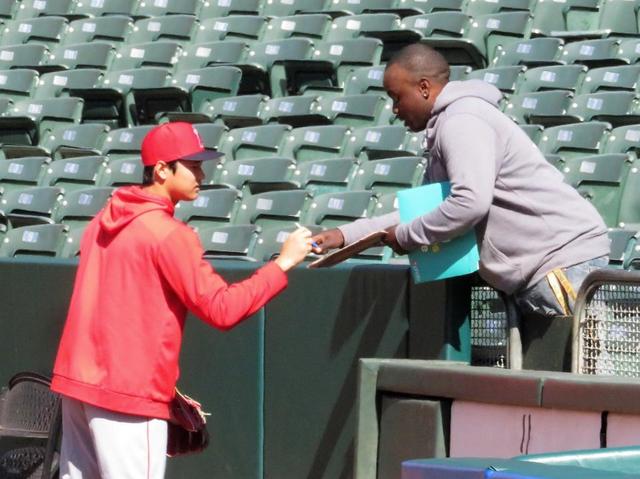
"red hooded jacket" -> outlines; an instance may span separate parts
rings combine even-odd
[[[168,403],[172,400],[179,372],[178,360],[186,314],[188,309],[207,323],[224,330],[232,327],[255,312],[287,286],[287,277],[274,262],[268,263],[244,281],[228,285],[202,257],[203,251],[196,233],[173,217],[174,207],[169,200],[145,192],[139,187],[125,187],[116,191],[108,205],[89,224],[81,242],[81,255],[69,311],[55,363],[52,390],[96,406],[119,412],[142,416],[169,419]]]

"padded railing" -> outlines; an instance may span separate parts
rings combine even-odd
[[[620,270],[602,270],[593,272],[587,276],[578,294],[574,316],[572,350],[572,371],[581,374],[627,376],[625,377],[640,377],[640,273]]]

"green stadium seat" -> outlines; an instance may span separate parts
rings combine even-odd
[[[513,95],[504,106],[503,110],[505,114],[518,123],[525,123],[540,124],[544,126],[550,126],[567,123],[572,123],[571,118],[565,116],[571,104],[573,96],[571,92],[562,90],[553,90],[537,92],[527,93],[520,95]]]
[[[42,16],[66,16],[72,12],[74,3],[74,0],[23,0],[18,7],[15,18],[21,20],[34,18]]]
[[[344,158],[337,158],[317,160],[310,160],[299,164],[292,179],[302,188],[314,196],[325,193],[347,190],[349,182],[355,171],[356,163],[355,159],[343,157]]]
[[[473,71],[471,67],[464,65],[450,65],[450,74],[449,81],[461,81],[466,80],[469,73]]]
[[[197,230],[204,253],[204,257],[208,259],[226,259],[254,261],[253,252],[259,236],[259,228],[254,225],[229,225],[227,226],[221,226],[205,227]]]
[[[186,71],[181,71],[175,75],[171,83],[174,87],[183,89],[190,96],[192,112],[205,111],[206,107],[214,100],[219,98],[236,96],[239,90],[241,80],[242,72],[239,68],[231,66],[218,66]]]
[[[561,64],[559,57],[562,51],[562,47],[564,43],[562,39],[540,37],[542,38],[534,38],[506,45],[500,48],[495,52],[491,61],[491,66],[524,65],[530,67],[553,65]]]
[[[262,116],[265,122],[277,122],[290,125],[295,128],[316,125],[327,124],[326,118],[316,112],[318,103],[317,97],[309,95],[298,96],[292,96],[276,98],[269,100],[266,104],[262,113]]]
[[[331,228],[366,217],[371,208],[374,197],[372,191],[347,191],[345,192],[339,192],[327,193],[316,196],[308,206],[304,216],[303,223],[316,226],[322,226],[327,228]]]
[[[96,180],[96,186],[109,187],[114,187],[141,184],[143,179],[143,165],[139,156],[132,155],[128,156],[120,155],[115,158],[112,154],[109,158],[108,163],[104,164]]]
[[[77,2],[73,8],[73,14],[81,18],[99,18],[105,16],[124,16],[131,17],[138,4],[138,0],[89,0],[87,1]]]
[[[397,9],[411,10],[417,12],[414,14],[425,14],[443,11],[461,11],[465,2],[462,0],[396,0],[394,4]],[[408,15],[400,15],[403,16],[410,16]]]
[[[260,13],[265,16],[275,18],[293,16],[299,16],[308,12],[320,12],[325,8],[326,0],[274,0],[272,1],[262,2],[262,8]]]
[[[598,209],[608,227],[617,227],[619,223],[618,219],[623,187],[632,163],[632,158],[623,154],[600,154],[566,159],[562,170],[566,182],[573,186]]]
[[[30,256],[48,256],[52,257],[56,255],[64,239],[65,234],[65,229],[64,225],[54,224],[42,224],[12,229],[7,232],[0,243],[0,256],[5,257]]]
[[[214,18],[232,15],[260,15],[261,5],[266,2],[259,0],[207,0],[202,5],[198,13],[198,17],[202,20],[209,18]]]
[[[600,37],[597,32],[600,14],[599,5],[599,0],[564,0],[560,2],[538,2],[534,11],[534,18],[531,32],[532,36],[559,37],[563,38],[578,39]]]
[[[38,85],[35,91],[34,98],[39,99],[73,96],[70,92],[77,90],[85,90],[98,87],[101,83],[104,74],[103,70],[86,68],[86,69],[71,70],[46,73],[40,76]]]
[[[275,18],[271,18],[266,28],[262,37],[262,41],[268,41],[284,39],[294,37],[303,37],[311,39],[315,41],[322,41],[325,37],[332,25],[331,18],[329,15],[319,13],[317,14],[299,14],[291,16],[283,16]]]
[[[98,40],[109,42],[123,43],[129,38],[134,26],[130,17],[122,15],[115,15],[102,17],[82,19],[76,20],[70,23],[66,34],[63,39],[63,43],[70,45],[92,42]]]
[[[616,58],[620,60],[624,64],[632,64],[637,63],[640,59],[640,39],[632,39],[628,40],[620,40],[620,44],[618,50],[616,54]]]
[[[379,195],[398,191],[400,189],[412,188],[421,185],[423,181],[424,171],[424,159],[420,157],[402,157],[390,158],[366,162],[360,164],[349,186],[349,190],[369,190]]]
[[[39,224],[48,224],[53,223],[51,216],[59,200],[61,193],[61,189],[54,187],[42,187],[36,186],[9,191],[3,195],[0,201],[0,222],[8,224],[13,228],[17,228],[23,226]]]
[[[475,0],[471,1],[467,1],[462,9],[463,12],[469,16],[474,17],[481,15],[501,13],[515,11],[519,11],[532,12],[532,7],[536,5],[536,0]]]
[[[46,69],[45,65],[48,58],[48,50],[44,45],[36,44],[23,44],[19,45],[5,45],[0,47],[0,69],[4,70],[20,68],[34,69],[41,72]]]
[[[23,189],[29,186],[37,186],[44,165],[50,162],[50,158],[43,156],[38,157],[29,157],[0,160],[0,195],[3,195],[10,191],[18,189]]]
[[[134,26],[133,30],[126,40],[129,43],[134,44],[164,40],[183,42],[190,42],[198,30],[198,23],[196,17],[192,15],[186,15],[177,14],[150,18],[137,21]]]
[[[118,157],[130,157],[135,155],[139,155],[142,141],[153,125],[146,125],[133,127],[111,130],[108,134],[102,146],[102,154],[108,156],[112,159]]]
[[[294,222],[300,222],[302,213],[309,198],[307,192],[303,190],[288,190],[286,191],[272,191],[245,197],[242,202],[239,209],[235,220],[235,224],[255,224],[264,228],[268,226],[282,227],[283,226],[290,226]]]
[[[589,121],[579,123],[550,127],[544,130],[537,145],[544,154],[558,154],[565,158],[575,157],[598,154],[600,149],[601,144],[611,131],[611,126],[609,123],[597,121]]]
[[[520,83],[516,92],[520,94],[539,91],[552,90],[567,90],[575,93],[580,88],[588,70],[584,65],[552,65],[547,66],[532,68],[524,72]]]
[[[338,125],[343,125],[353,127],[369,126],[389,124],[394,115],[391,106],[392,103],[389,98],[373,94],[366,94],[362,95],[348,95],[337,97],[320,98],[318,102],[317,112],[327,118],[328,122]]]
[[[616,39],[599,39],[595,40],[586,40],[569,43],[564,46],[561,58],[564,63],[577,63],[585,65],[591,68],[624,64],[624,62],[617,57],[620,42]]]
[[[203,124],[193,124],[194,128],[197,130],[205,148],[211,150],[218,150],[220,146],[223,142],[228,130],[224,125],[220,125],[201,123]]]
[[[460,11],[452,10],[450,11],[438,11],[430,13],[408,16],[402,20],[401,28],[416,31],[424,38],[424,42],[439,50],[447,59],[450,65],[472,65],[479,69],[486,65],[476,54],[473,61],[464,50],[468,45],[463,39],[463,33],[468,29],[470,20],[468,16]]]
[[[288,125],[269,124],[261,126],[233,129],[226,137],[219,150],[227,156],[227,161],[234,160],[241,160],[255,158],[281,156],[279,153],[280,146],[283,142],[285,137],[290,133],[291,129]]]
[[[392,13],[363,13],[365,14],[350,15],[339,17],[334,19],[330,29],[324,39],[326,41],[341,41],[366,36],[376,32],[388,32],[400,29],[400,17]],[[413,39],[419,39],[422,35],[413,35]]]
[[[585,94],[611,90],[614,91],[637,91],[637,81],[640,74],[640,65],[625,65],[621,66],[594,68],[588,71],[581,88],[580,92]]]
[[[269,191],[297,189],[297,184],[291,180],[295,167],[295,163],[292,159],[275,157],[273,158],[264,158],[240,160],[225,163],[218,181],[223,185],[227,185],[248,194],[257,194]]]
[[[198,197],[192,201],[180,201],[176,206],[175,213],[175,217],[193,227],[198,229],[214,225],[225,225],[232,223],[238,209],[240,202],[240,196],[238,191],[234,189],[229,188],[227,189],[210,189],[201,191]]]
[[[633,125],[630,125],[614,128],[602,144],[600,153],[632,153],[639,157],[640,151],[640,124]]]
[[[62,223],[67,227],[70,232],[80,228],[84,229],[89,221],[103,208],[113,193],[114,189],[107,187],[95,187],[84,185],[81,188],[65,193],[64,197],[58,204],[53,214],[53,218],[56,223]]]
[[[636,123],[640,123],[640,117],[639,102],[634,93],[621,91],[577,95],[573,100],[570,107],[567,112],[567,116],[575,118],[575,121],[585,121],[596,120],[609,122],[615,127]]]
[[[45,167],[39,182],[39,186],[54,186],[60,188],[65,197],[65,201],[68,200],[68,193],[80,189],[95,185],[100,170],[105,162],[106,158],[99,156],[83,156],[57,160],[52,162]]]
[[[62,125],[47,133],[44,137],[40,139],[39,146],[50,156],[55,159],[75,157],[80,156],[99,155],[103,144],[109,131],[108,127],[102,124],[81,124],[79,125]]]
[[[103,41],[94,41],[90,42],[77,44],[66,44],[56,47],[53,51],[47,62],[47,66],[52,69],[66,69],[70,70],[80,68],[85,68],[107,70],[111,65],[116,56],[116,50],[111,43]]]
[[[216,41],[218,42],[198,43],[186,45],[176,67],[180,71],[186,71],[224,64],[235,64],[243,62],[249,50],[249,45],[242,41]]]
[[[227,40],[238,40],[247,42],[251,42],[259,40],[266,29],[267,23],[267,18],[262,16],[240,15],[232,15],[232,16],[209,18],[201,22],[194,39],[195,43],[206,43]]]
[[[526,68],[522,66],[506,66],[502,67],[493,67],[484,69],[480,69],[469,72],[466,76],[466,79],[480,79],[495,86],[504,93],[511,94],[515,92],[518,86],[518,84]]]
[[[630,247],[632,247],[636,240],[637,230],[633,229],[615,228],[610,228],[608,232],[608,236],[610,240],[609,267],[618,269],[622,269],[628,256],[627,253]]]
[[[157,0],[153,1],[141,1],[137,3],[137,7],[134,7],[132,14],[133,18],[146,18],[166,16],[185,15],[195,16],[198,10],[200,1],[196,0]]]
[[[261,125],[263,122],[262,113],[267,103],[268,97],[260,94],[254,95],[243,95],[231,97],[224,97],[213,100],[204,108],[199,111],[210,118],[213,122],[225,124],[228,128],[238,128]]]
[[[342,125],[328,125],[324,126],[316,126],[297,128],[288,133],[282,146],[280,155],[295,158],[298,163],[323,159],[338,158],[345,156],[343,152],[348,141],[350,131],[349,127]]]
[[[4,70],[0,71],[0,98],[5,98],[14,101],[18,101],[26,99],[32,96],[38,82],[39,76],[37,71],[29,69],[14,69],[12,70]]]
[[[620,207],[617,227],[624,228],[632,228],[640,230],[640,170],[635,166],[631,168],[622,188],[622,193],[620,203]]]
[[[62,258],[75,258],[79,256],[80,252],[80,244],[85,228],[79,228],[72,231],[66,232],[59,250],[56,256]]]
[[[407,151],[405,147],[409,133],[404,126],[396,125],[386,125],[382,126],[377,126],[354,128],[351,134],[347,145],[343,153],[348,156],[352,156],[360,160],[373,160],[392,157],[414,155],[415,148],[411,151]]]
[[[257,261],[268,261],[276,257],[279,253],[283,244],[291,233],[297,229],[297,226],[292,223],[284,223],[278,226],[262,228],[254,249],[253,256]],[[321,232],[324,228],[310,225],[303,225],[314,235]],[[309,259],[315,259],[315,256],[309,255]]]
[[[357,94],[380,93],[384,94],[386,93],[383,86],[383,81],[385,66],[373,66],[371,67],[362,67],[354,69],[345,81],[344,90],[344,94],[348,95]]]
[[[527,135],[534,143],[538,144],[540,138],[541,138],[544,128],[542,125],[532,124],[520,124],[519,126]]]
[[[182,50],[179,42],[163,40],[136,44],[124,44],[118,50],[116,57],[109,68],[112,71],[136,69],[145,66],[150,66],[172,68],[180,57]]]
[[[2,36],[0,38],[3,45],[14,45],[27,43],[34,44],[41,44],[48,46],[59,43],[68,25],[66,18],[53,16],[19,20],[8,22],[4,25]]]
[[[220,173],[225,162],[223,158],[221,162],[213,161],[208,161],[202,162],[202,169],[204,174],[204,178],[200,184],[200,190],[211,189],[216,189],[221,187],[219,180]]]
[[[9,20],[13,19],[20,5],[20,2],[13,1],[9,0],[4,1],[0,2],[0,20]]]

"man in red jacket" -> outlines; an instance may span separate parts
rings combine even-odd
[[[108,204],[89,224],[81,242],[81,254],[73,294],[54,369],[52,389],[63,395],[63,433],[60,465],[62,478],[164,478],[169,409],[179,372],[178,359],[187,310],[213,326],[225,330],[231,328],[258,310],[287,286],[286,272],[304,259],[311,249],[310,232],[302,228],[292,233],[284,243],[279,257],[260,268],[248,279],[229,286],[202,257],[203,251],[196,233],[172,216],[177,201],[196,199],[203,176],[201,162],[221,155],[204,149],[196,130],[189,123],[166,123],[151,130],[142,143],[141,157],[146,170],[144,185],[119,188]]]

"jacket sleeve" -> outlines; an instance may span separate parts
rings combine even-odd
[[[249,278],[229,285],[203,258],[203,250],[197,234],[185,226],[180,225],[160,243],[157,258],[157,264],[163,276],[183,304],[199,318],[217,328],[227,330],[257,311],[287,286],[287,276],[276,263],[270,262],[259,269]]]
[[[344,245],[346,246],[371,233],[388,228],[399,223],[399,213],[396,211],[376,217],[360,219],[348,224],[338,226],[338,229],[342,232],[344,239]]]
[[[451,187],[450,194],[438,208],[408,223],[398,226],[396,233],[399,244],[408,251],[420,246],[449,240],[466,232],[474,226],[488,214],[493,198],[496,173],[496,148],[497,139],[495,130],[479,117],[469,114],[460,113],[447,118],[438,133],[438,141],[441,155],[446,167]]]

